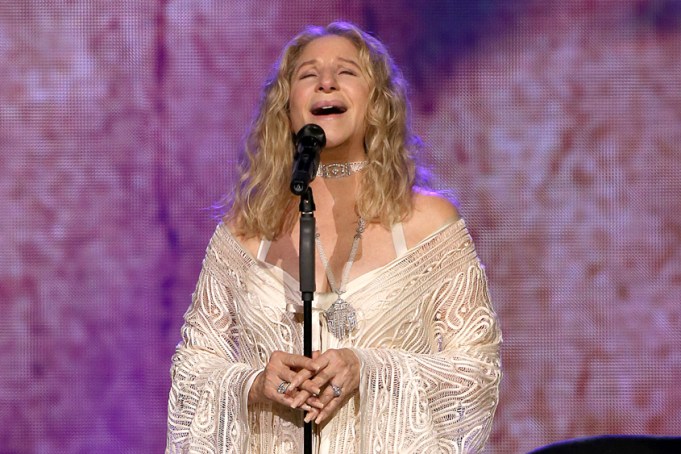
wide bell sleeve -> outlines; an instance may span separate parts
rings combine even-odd
[[[407,301],[393,311],[385,311],[378,322],[383,329],[383,337],[370,342],[398,346],[394,348],[353,347],[361,362],[359,397],[361,425],[361,453],[428,453],[439,452],[458,453],[481,452],[489,436],[496,407],[501,376],[499,351],[502,338],[495,313],[490,303],[486,275],[463,223],[462,229],[447,237],[411,263],[415,273],[401,283],[395,298]],[[422,337],[428,340],[425,346],[416,340]],[[397,320],[392,327],[391,319]]]
[[[247,453],[249,432],[247,400],[249,387],[259,371],[244,361],[240,353],[238,327],[235,321],[233,295],[234,288],[215,276],[205,261],[192,300],[192,304],[185,315],[181,341],[172,359],[171,376],[172,380],[168,408],[167,454],[192,453]]]

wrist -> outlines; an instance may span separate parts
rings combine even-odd
[[[251,405],[259,403],[261,401],[260,397],[262,396],[262,384],[263,372],[261,371],[256,377],[251,386],[248,393],[248,399],[247,404]]]

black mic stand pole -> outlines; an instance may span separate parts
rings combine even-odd
[[[304,312],[304,328],[303,333],[304,355],[311,358],[312,354],[312,302],[316,288],[315,271],[315,245],[316,223],[314,215],[315,209],[312,190],[308,187],[301,196],[299,207],[300,213],[299,264],[299,276]],[[313,430],[313,421],[304,424],[304,454],[312,454]]]

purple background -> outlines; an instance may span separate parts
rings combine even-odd
[[[681,434],[681,22],[680,0],[529,1],[290,1],[130,1],[78,0],[63,2],[24,0],[0,2],[0,441],[0,453],[148,453],[163,452],[170,360],[207,243],[216,223],[211,206],[232,187],[237,151],[265,76],[284,43],[304,25],[346,18],[374,32],[387,44],[412,84],[415,126],[428,145],[421,160],[431,168],[435,185],[457,197],[487,268],[494,300],[504,331],[502,394],[488,453],[516,453],[561,439],[604,433]]]

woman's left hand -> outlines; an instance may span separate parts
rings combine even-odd
[[[360,378],[360,362],[356,354],[351,349],[330,349],[321,354],[315,351],[313,364],[317,367],[318,371],[312,378],[308,370],[301,370],[291,383],[305,382],[309,379],[322,392],[317,396],[311,396],[304,392],[299,393],[294,402],[294,406],[298,407],[305,403],[312,407],[305,418],[306,422],[314,419],[315,424],[321,424],[331,416],[333,412],[348,400],[358,390]]]

